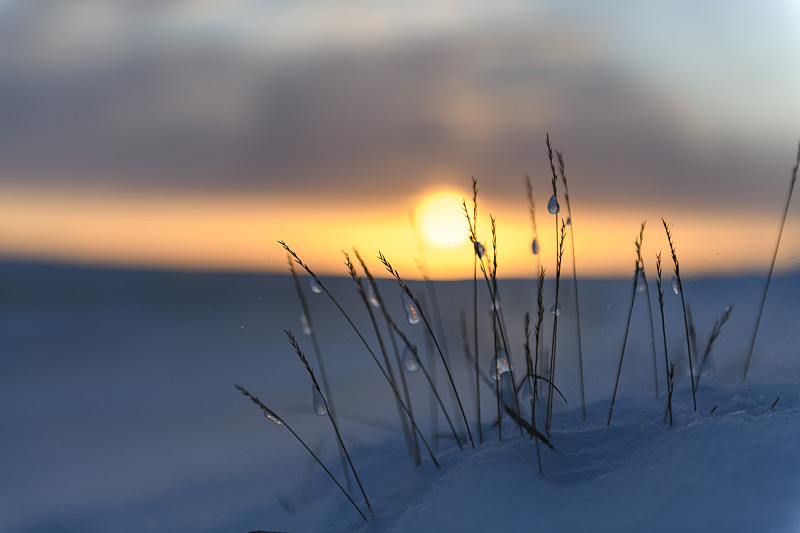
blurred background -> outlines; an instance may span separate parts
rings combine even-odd
[[[553,258],[555,222],[544,208],[552,192],[545,134],[564,155],[570,188],[579,273],[602,276],[629,275],[638,225],[647,218],[653,236],[644,240],[648,258],[666,246],[659,217],[671,222],[687,272],[762,272],[774,242],[800,135],[800,3],[795,0],[759,2],[550,2],[405,2],[401,5],[366,2],[285,2],[194,0],[147,2],[124,0],[1,1],[0,10],[0,257],[109,266],[140,266],[185,269],[285,271],[285,255],[275,241],[282,238],[321,273],[342,273],[340,249],[354,245],[371,258],[380,248],[407,277],[419,276],[413,260],[421,244],[431,255],[431,274],[439,278],[469,278],[471,256],[459,200],[471,197],[471,176],[479,179],[480,240],[490,240],[488,214],[497,218],[501,276],[529,276],[537,271],[530,253],[531,227],[523,175],[531,175],[544,264]],[[777,269],[796,269],[800,238],[786,238]],[[453,194],[432,213],[421,206],[424,199],[444,190]],[[796,207],[788,220],[790,236],[800,231]],[[418,239],[409,219],[417,219]]]
[[[522,315],[533,306],[538,265],[548,268],[547,308],[551,303],[556,224],[571,216],[583,321],[588,401],[607,401],[620,347],[640,224],[647,219],[643,253],[651,283],[656,252],[669,253],[660,217],[670,222],[700,340],[708,338],[714,319],[731,303],[737,307],[719,340],[718,376],[738,376],[743,365],[800,138],[800,1],[606,1],[421,2],[210,0],[0,0],[0,531],[203,531],[294,530],[313,498],[336,498],[326,481],[302,489],[308,459],[287,433],[269,424],[231,385],[239,381],[282,415],[313,445],[322,449],[328,431],[312,413],[309,383],[281,330],[301,331],[300,308],[279,240],[283,239],[329,284],[359,325],[369,321],[346,274],[340,250],[356,246],[376,275],[379,249],[408,280],[426,269],[435,280],[470,279],[474,262],[461,203],[472,204],[472,177],[478,179],[478,238],[491,242],[489,215],[496,217],[499,269],[501,289],[515,358],[521,353]],[[383,430],[395,406],[376,369],[332,303],[302,282],[346,421],[345,436],[357,448],[400,438]],[[789,214],[749,380],[792,380],[799,373],[796,355],[800,214],[796,200]],[[620,385],[620,396],[651,389],[652,357],[640,295],[629,341],[632,355]],[[574,291],[569,283],[561,292],[559,385],[577,406]],[[461,347],[458,311],[472,306],[470,282],[438,283],[450,347]],[[563,152],[570,193],[570,211],[559,180],[559,221],[545,209],[553,191],[545,141],[548,131],[555,149]],[[667,289],[670,356],[685,357],[679,297]],[[396,284],[385,279],[380,287],[401,317]],[[484,330],[478,357],[489,369],[492,336]],[[528,174],[534,189],[536,230],[531,219],[524,178]],[[419,328],[408,333],[422,346],[426,339]],[[330,434],[322,455],[335,459]],[[530,253],[534,237],[542,248],[538,258]],[[666,284],[673,265],[665,261]]]

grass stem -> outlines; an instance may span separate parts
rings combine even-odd
[[[762,296],[752,337],[746,359],[743,375],[744,380],[747,376],[750,364],[764,307],[767,294],[770,284],[785,223],[790,205],[794,187],[797,179],[798,168],[800,167],[800,145],[799,143],[796,162],[792,172],[789,189],[781,220],[776,245],[773,254]]]
[[[281,418],[242,386],[235,384],[234,386],[245,396],[247,397],[262,410],[266,418],[279,425],[283,425],[317,462],[336,485],[366,522],[367,518],[349,494],[336,479],[330,471],[319,458],[294,430]]]
[[[391,265],[382,253],[379,252],[379,258],[386,268],[389,273],[393,275],[401,289],[409,296],[415,304],[424,323],[434,343],[439,354],[457,401],[470,442],[473,448],[475,447],[474,442],[458,392],[447,361],[441,349],[428,320],[418,300],[407,285],[402,279],[399,274]]]
[[[666,233],[674,265],[674,271],[681,300],[684,318],[686,339],[689,363],[693,403],[694,411],[697,412],[696,393],[693,367],[692,352],[690,344],[690,338],[689,325],[682,281],[680,274],[679,262],[676,253],[669,227],[666,221],[662,217],[662,222]]]
[[[323,399],[327,409],[329,409],[324,393],[321,390],[311,367],[293,335],[289,330],[283,330],[293,348],[300,359],[311,379],[313,386]],[[331,422],[337,439],[341,447],[344,451],[348,463],[355,479],[369,510],[372,512],[372,508],[356,470],[344,443],[336,420],[329,415],[328,418]]]
[[[671,398],[672,400],[673,383],[672,379],[674,374],[674,363],[672,367],[672,373],[670,370],[666,336],[664,310],[664,294],[662,288],[661,252],[658,252],[656,260],[658,297],[660,310],[662,330],[664,351],[665,368],[667,383],[668,403],[667,407],[671,426],[673,425],[672,409]]]
[[[564,196],[567,210],[570,232],[570,239],[572,255],[573,277],[573,285],[576,316],[577,334],[578,358],[578,367],[580,383],[581,404],[583,420],[586,421],[586,409],[585,396],[584,375],[582,351],[582,340],[579,298],[576,267],[576,261],[574,235],[574,221],[572,217],[571,210],[570,199],[564,165],[563,155],[560,151],[556,151],[559,164],[559,170],[564,188]]]
[[[362,342],[383,376],[390,386],[390,388],[397,399],[399,399],[403,408],[410,417],[412,426],[419,436],[426,448],[432,461],[438,469],[439,465],[434,454],[415,422],[407,406],[403,403],[398,390],[392,383],[388,375],[378,360],[375,354],[359,330],[335,298],[321,281],[314,273],[284,241],[278,241],[292,257],[296,263],[300,265],[317,283],[321,290],[328,296],[350,325],[356,334]]]
[[[613,413],[614,405],[620,379],[623,360],[627,342],[632,314],[638,282],[639,271],[639,263],[637,259],[635,267],[631,300],[628,313],[623,341],[616,379],[610,407],[607,424],[609,427]]]

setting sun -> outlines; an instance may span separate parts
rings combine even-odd
[[[419,203],[415,211],[415,218],[424,237],[431,243],[440,247],[453,247],[464,243],[467,239],[467,227],[462,208],[462,196],[453,192],[439,192],[428,196]]]

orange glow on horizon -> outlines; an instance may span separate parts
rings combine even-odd
[[[472,245],[466,240],[449,248],[416,241],[409,219],[409,203],[401,200],[377,207],[325,203],[287,196],[260,196],[238,197],[128,194],[120,196],[8,189],[0,191],[0,255],[7,258],[52,260],[97,265],[189,269],[286,272],[286,257],[277,240],[282,239],[319,275],[346,275],[341,251],[356,247],[377,276],[384,274],[375,257],[382,251],[404,278],[420,279],[420,268],[425,268],[433,279],[466,279],[472,277]],[[780,221],[773,216],[756,216],[751,220],[742,220],[739,213],[707,213],[699,214],[664,214],[671,226],[682,268],[687,275],[728,274],[766,271]],[[575,210],[575,242],[578,276],[625,277],[632,275],[635,255],[633,243],[645,214],[634,209],[614,211],[589,206]],[[540,260],[550,276],[554,273],[555,220],[543,209],[537,215],[541,256],[531,254],[532,231],[526,205],[500,206],[486,200],[479,204],[479,236],[491,257],[489,211],[497,218],[499,276],[504,277],[534,277]],[[659,213],[649,216],[643,249],[647,269],[654,268],[656,252],[663,252],[665,277],[672,269]],[[786,237],[800,233],[800,222],[789,216],[776,267],[780,272],[797,268],[793,258],[800,255],[800,241]],[[569,235],[566,242],[565,268],[572,270]]]

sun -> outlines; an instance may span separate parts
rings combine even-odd
[[[415,212],[415,218],[424,237],[431,243],[440,247],[455,247],[465,242],[468,237],[468,230],[462,207],[462,196],[454,192],[445,191],[427,195],[417,206]]]

